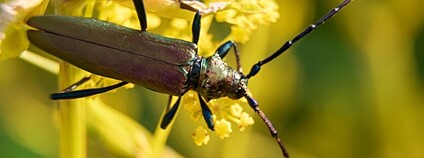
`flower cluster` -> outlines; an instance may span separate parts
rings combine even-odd
[[[219,22],[225,22],[231,24],[231,33],[225,39],[229,39],[243,43],[248,41],[252,32],[252,31],[256,30],[258,26],[275,22],[279,17],[278,9],[278,5],[274,1],[270,0],[234,0],[225,10],[216,13],[216,20]]]
[[[219,99],[211,100],[208,105],[212,112],[215,126],[215,133],[222,139],[228,137],[232,131],[232,123],[236,124],[241,132],[248,126],[253,124],[254,122],[253,118],[247,113],[243,111],[243,106],[248,106],[246,99],[234,100],[227,98],[221,98]],[[197,96],[194,91],[190,91],[185,94],[183,98],[182,103],[185,109],[189,111],[191,114],[190,118],[196,122],[203,119],[202,111],[199,105],[199,101]],[[203,126],[199,126],[192,134],[194,140],[196,144],[200,146],[207,143],[210,138]]]

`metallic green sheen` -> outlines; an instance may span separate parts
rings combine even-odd
[[[201,94],[204,98],[208,100],[215,99],[223,97],[228,97],[234,99],[238,99],[242,97],[246,93],[247,85],[247,80],[242,73],[235,70],[228,66],[219,56],[219,53],[212,56],[202,60],[202,66],[200,71],[199,84],[196,90],[199,94]]]

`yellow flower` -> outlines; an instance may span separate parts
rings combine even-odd
[[[231,127],[231,123],[224,119],[219,120],[221,121],[216,121],[215,129],[215,133],[222,139],[227,138],[225,137],[229,137],[229,135],[232,131]]]
[[[192,133],[192,138],[193,138],[196,145],[200,146],[205,145],[209,142],[210,138],[210,137],[206,129],[205,129],[201,126],[200,126],[196,128],[195,132]]]
[[[227,8],[222,11],[216,13],[216,20],[219,22],[225,22],[233,25],[231,27],[231,33],[224,39],[231,39],[241,43],[247,42],[253,30],[256,30],[258,26],[275,22],[279,17],[278,9],[278,5],[272,0],[234,0]]]
[[[28,48],[29,42],[26,36],[26,32],[29,28],[25,25],[28,18],[37,15],[42,14],[47,6],[48,2],[47,0],[14,0],[7,3],[1,3],[0,6],[0,61],[11,58],[19,56],[22,52]]]
[[[243,112],[240,117],[240,120],[238,124],[240,131],[242,131],[248,126],[254,124],[254,121],[252,117],[250,117],[250,115],[244,112]]]
[[[183,99],[181,103],[182,104],[184,105],[185,110],[189,111],[191,113],[190,117],[193,121],[197,122],[199,119],[203,117],[201,109],[198,98],[196,92],[192,91],[188,91],[183,97]]]
[[[236,117],[240,117],[243,109],[239,104],[234,104],[230,106],[230,111],[231,115],[232,115]]]
[[[213,114],[214,121],[215,127],[215,133],[222,139],[229,137],[231,132],[232,132],[231,123],[235,123],[241,132],[248,126],[253,124],[254,122],[253,118],[247,113],[243,111],[243,107],[249,106],[245,99],[235,100],[227,98],[219,98],[221,99],[216,99],[209,101],[208,105],[211,110]],[[182,104],[183,104],[185,109],[191,113],[191,119],[197,122],[201,118],[203,118],[202,111],[198,102],[198,98],[197,94],[193,91],[189,91],[186,95],[183,96]],[[194,138],[195,143],[199,141],[198,138]],[[204,128],[200,126],[196,128]],[[197,133],[197,130],[192,133]]]

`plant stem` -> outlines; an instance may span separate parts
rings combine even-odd
[[[87,157],[86,152],[86,106],[89,104],[87,99],[73,99],[60,101],[59,109],[60,115],[60,154],[61,158],[83,158]],[[75,83],[85,76],[86,76],[86,72],[73,66],[72,65],[62,61],[60,64],[59,77],[59,88],[64,89],[69,86]],[[92,11],[95,1],[84,1],[86,2],[75,6],[74,11],[69,11],[69,8],[63,8],[69,6],[71,1],[56,0],[54,5],[56,14],[63,15],[65,14],[75,16],[88,15],[92,15]],[[90,4],[90,8],[86,9],[85,14],[79,11],[88,4]]]
[[[73,99],[71,100],[66,100],[60,101],[59,112],[60,110],[60,152],[61,158],[86,158],[86,123],[85,119],[86,115],[86,106],[85,99]],[[79,80],[78,77],[82,76],[83,73],[82,70],[76,68],[65,62],[61,62],[60,66],[59,79],[60,88],[63,89]]]

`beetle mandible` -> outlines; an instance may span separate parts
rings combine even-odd
[[[117,79],[123,81],[117,84],[106,87],[72,91],[75,88],[89,79],[85,78],[59,93],[52,94],[51,99],[69,99],[85,97],[105,92],[123,86],[130,82],[140,85],[157,92],[169,94],[171,96],[179,96],[177,101],[165,114],[161,123],[161,128],[165,129],[173,118],[179,106],[182,96],[189,90],[195,90],[198,94],[203,115],[209,128],[214,131],[214,125],[211,111],[206,102],[212,99],[227,97],[234,99],[246,98],[250,106],[261,118],[267,126],[271,134],[279,145],[284,157],[289,157],[288,153],[271,122],[259,108],[258,102],[247,93],[247,84],[249,79],[257,74],[262,66],[279,56],[300,39],[311,32],[317,27],[332,17],[351,1],[345,0],[320,19],[308,27],[292,39],[288,41],[273,54],[253,65],[249,73],[245,76],[241,71],[238,49],[233,41],[227,41],[219,47],[214,55],[206,58],[197,55],[197,44],[199,39],[201,16],[198,11],[195,15],[192,26],[192,42],[170,38],[155,34],[146,31],[147,26],[145,8],[142,0],[133,0],[142,30],[136,30],[108,22],[89,18],[62,16],[53,15],[32,17],[27,24],[39,30],[30,30],[27,34],[31,43],[43,50],[78,67],[95,74]],[[236,58],[237,69],[230,68],[222,59],[233,47]]]

